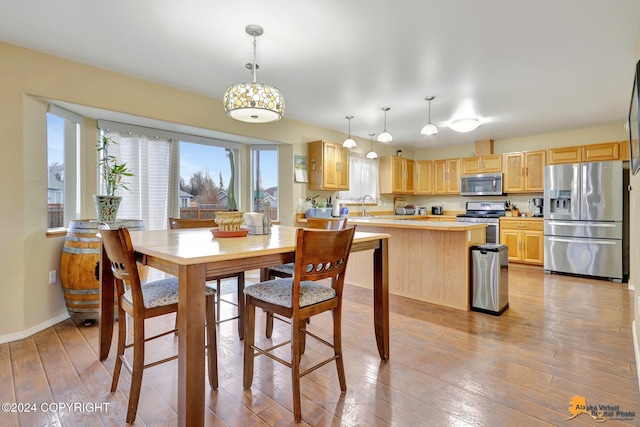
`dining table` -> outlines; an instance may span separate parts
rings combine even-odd
[[[205,285],[206,279],[227,274],[258,269],[262,270],[272,266],[294,261],[297,227],[273,225],[270,234],[239,237],[214,237],[208,228],[130,231],[134,251],[138,262],[177,277],[178,283],[178,426],[204,426],[205,398]],[[389,314],[388,291],[389,287],[388,248],[389,234],[356,231],[351,252],[372,251],[373,285],[373,319],[377,348],[380,358],[384,361],[389,360]],[[106,252],[102,250],[100,274],[99,353],[100,361],[108,357],[113,335],[114,319],[114,279]],[[239,304],[239,331],[243,331],[244,317],[242,308]],[[238,295],[240,301],[244,296]]]

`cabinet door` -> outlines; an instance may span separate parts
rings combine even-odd
[[[502,171],[502,155],[490,155],[488,156],[483,156],[481,161],[482,167],[482,171],[486,173],[498,173]]]
[[[339,162],[340,156],[337,145],[328,143],[324,143],[323,170],[323,187],[326,189],[333,189],[338,188],[338,175],[337,166]]]
[[[415,190],[414,174],[415,172],[415,161],[410,159],[405,159],[404,168],[404,176],[405,180],[404,187],[404,192],[408,194],[413,194]]]
[[[337,175],[338,179],[337,188],[341,190],[349,190],[349,176],[350,162],[349,158],[350,154],[348,149],[338,146],[339,161],[337,165]]]
[[[582,157],[583,161],[595,161],[618,160],[621,158],[620,147],[620,142],[608,142],[610,143],[594,144],[582,147]]]
[[[421,161],[415,161],[415,194],[424,195],[433,194],[433,162],[429,160],[423,160]]]
[[[404,170],[403,166],[405,162],[403,158],[399,157],[392,157],[391,179],[392,181],[392,193],[396,194],[404,192]]]
[[[481,161],[481,157],[466,157],[462,159],[462,174],[476,174],[482,172]]]
[[[447,191],[446,181],[447,169],[447,160],[435,160],[434,163],[434,194],[445,194]]]
[[[521,236],[521,230],[515,230],[502,228],[500,232],[500,243],[508,246],[508,260],[517,262],[521,260]]]
[[[460,194],[460,159],[451,159],[447,161],[447,193],[452,194]]]
[[[582,151],[580,146],[574,146],[568,147],[554,148],[548,149],[548,160],[549,164],[575,163],[582,161]]]
[[[523,172],[524,164],[523,166],[524,155],[520,152],[515,152],[513,153],[508,153],[504,154],[504,159],[505,171],[503,179],[503,190],[505,193],[522,191],[524,188]]]
[[[523,248],[522,255],[522,261],[528,264],[534,264],[541,265],[543,264],[544,248],[544,231],[523,230],[521,239]]]
[[[538,151],[527,152],[525,158],[525,190],[531,192],[544,192],[544,170],[546,157],[546,153],[543,149]]]

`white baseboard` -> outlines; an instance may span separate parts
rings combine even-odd
[[[634,319],[633,323],[632,321],[632,326],[633,342],[635,359],[637,371],[637,376],[639,383],[639,390],[640,388],[640,353],[639,344],[637,338],[636,324]]]
[[[50,319],[40,324],[23,331],[7,335],[0,336],[0,344],[11,342],[26,338],[49,327],[54,325],[69,318],[69,314],[66,312],[52,319]]]

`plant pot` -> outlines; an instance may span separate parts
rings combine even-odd
[[[93,197],[98,221],[115,221],[119,207],[122,198],[118,196],[114,196],[94,195]]]

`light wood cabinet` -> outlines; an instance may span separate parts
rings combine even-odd
[[[505,169],[503,185],[503,192],[508,193],[539,192],[544,192],[544,170],[546,154],[545,150],[539,150],[537,151],[508,153],[504,154],[504,165]]]
[[[308,144],[308,174],[309,178],[308,187],[309,190],[349,190],[349,150],[338,144],[322,141],[313,141]]]
[[[452,159],[438,160],[434,161],[434,194],[460,194],[460,168],[461,160],[459,159]]]
[[[574,163],[582,161],[582,150],[580,146],[574,146],[572,147],[568,147],[552,148],[548,149],[548,164]]]
[[[508,258],[510,262],[521,263],[535,265],[543,265],[544,258],[544,240],[543,219],[516,219],[502,218],[500,221],[500,243],[508,246]]]
[[[415,189],[414,194],[419,195],[426,195],[433,194],[434,190],[434,182],[433,161],[429,160],[421,160],[415,162]]]
[[[414,182],[414,173],[415,161],[411,159],[395,156],[384,156],[379,158],[379,180],[380,192],[383,194],[413,194],[415,189]]]
[[[491,155],[476,157],[468,157],[462,158],[462,174],[494,173],[502,172],[502,155],[497,154],[495,155]]]
[[[626,142],[610,142],[580,146],[576,146],[553,148],[547,149],[547,156],[548,164],[556,164],[615,160],[628,160],[628,152],[624,146]]]
[[[607,143],[587,145],[582,147],[582,161],[588,162],[593,161],[620,160],[621,158],[620,142],[609,142]]]

